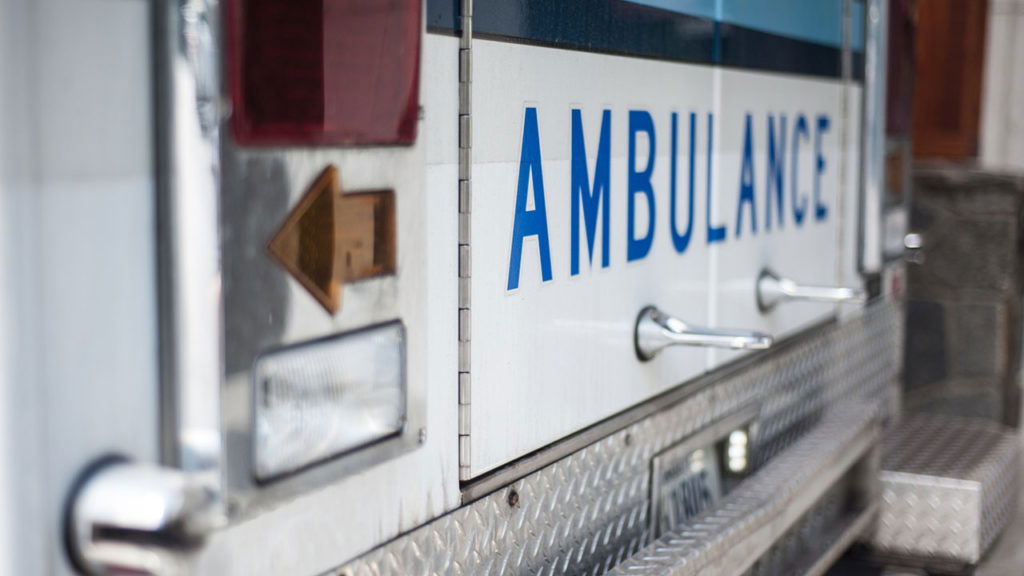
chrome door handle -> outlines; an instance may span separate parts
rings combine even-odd
[[[641,311],[637,319],[635,331],[635,347],[637,355],[642,361],[650,360],[663,349],[669,346],[698,346],[719,348],[760,350],[770,348],[774,339],[769,335],[755,331],[708,328],[689,325],[681,320],[665,313],[653,306],[648,306]]]
[[[151,464],[115,460],[108,458],[94,464],[72,495],[66,529],[72,562],[83,572],[96,575],[118,573],[125,567],[132,567],[130,573],[161,575],[184,573],[183,558],[201,546],[206,535],[226,522],[217,477],[187,472]]]
[[[756,286],[756,294],[758,306],[761,311],[766,311],[773,308],[782,301],[795,300],[836,303],[851,303],[864,302],[866,298],[864,290],[859,288],[806,285],[798,284],[792,280],[779,276],[768,270],[764,270],[759,277]]]

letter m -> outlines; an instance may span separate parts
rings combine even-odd
[[[589,262],[593,264],[594,248],[597,231],[597,222],[598,212],[602,213],[602,267],[609,267],[610,177],[610,143],[611,115],[610,110],[603,110],[595,169],[592,185],[588,174],[586,149],[581,112],[577,109],[572,109],[571,192],[571,275],[579,275],[580,210],[582,209],[586,231]],[[605,207],[601,211],[602,202]]]

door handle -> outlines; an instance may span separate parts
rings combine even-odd
[[[650,360],[663,349],[669,346],[697,346],[734,349],[760,350],[770,348],[774,339],[769,335],[755,331],[711,328],[694,326],[665,313],[653,306],[648,306],[641,311],[637,319],[635,330],[635,349],[638,357],[643,361]]]
[[[65,527],[68,546],[72,561],[81,572],[93,574],[125,573],[155,575],[185,573],[185,556],[199,548],[208,534],[225,523],[226,518],[216,475],[193,473],[152,464],[105,458],[94,463],[80,479],[70,498]]]
[[[781,302],[793,300],[834,303],[856,303],[865,301],[866,295],[863,289],[857,288],[808,285],[801,285],[788,278],[781,277],[769,270],[763,270],[757,281],[756,292],[758,307],[763,312],[770,310]]]

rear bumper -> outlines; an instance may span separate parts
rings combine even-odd
[[[882,303],[867,307],[862,315],[829,325],[737,369],[723,371],[683,387],[688,391],[675,403],[482,496],[459,509],[382,546],[332,573],[349,575],[450,574],[601,574],[613,569],[622,574],[683,574],[710,567],[715,574],[743,574],[760,558],[767,560],[800,530],[806,531],[840,489],[844,504],[828,523],[814,528],[824,536],[810,558],[784,558],[786,566],[799,563],[801,573],[820,573],[863,529],[873,516],[872,482],[859,480],[861,476],[877,478],[879,423],[892,411],[901,354],[901,309],[896,304]],[[757,470],[709,512],[697,517],[694,531],[654,539],[650,526],[651,457],[739,412],[754,408],[754,421]]]
[[[871,496],[877,469],[880,428],[874,407],[859,403],[847,403],[829,411],[818,425],[725,498],[717,508],[674,532],[662,536],[611,572],[615,576],[636,575],[680,576],[692,574],[743,574],[760,563],[757,572],[788,574],[822,574],[830,563],[822,560],[833,550],[841,551],[857,537],[877,510],[877,504]],[[789,554],[775,566],[766,555],[796,528],[799,533],[801,523],[814,522],[806,516],[818,507],[828,507],[823,501],[829,497],[841,499],[840,509],[830,515],[833,521],[819,527],[816,534],[797,535],[803,549]]]

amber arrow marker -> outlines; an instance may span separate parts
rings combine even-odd
[[[334,315],[341,307],[341,291],[346,282],[394,274],[396,243],[394,191],[390,190],[359,191],[342,194],[339,173],[334,165],[325,168],[308,189],[267,245],[268,252],[330,313]]]

